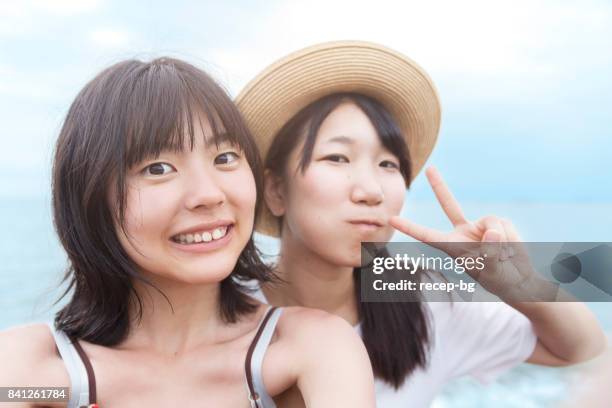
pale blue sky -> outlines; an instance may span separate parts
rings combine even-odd
[[[439,142],[429,162],[438,166],[458,197],[467,201],[588,202],[612,203],[612,78],[612,3],[600,1],[386,1],[245,1],[226,4],[209,1],[132,1],[57,0],[43,1],[0,2],[0,113],[3,158],[0,162],[0,196],[48,196],[52,147],[69,104],[84,83],[109,64],[130,57],[149,58],[162,55],[179,56],[207,70],[234,95],[257,72],[283,54],[316,42],[343,39],[373,40],[395,48],[417,61],[429,72],[438,87],[443,107],[443,122]],[[411,192],[415,199],[432,197],[423,177],[418,178]]]

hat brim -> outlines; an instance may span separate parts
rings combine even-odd
[[[407,57],[395,51],[374,43],[355,41],[343,41],[318,44],[293,53],[272,64],[247,84],[237,97],[236,102],[256,142],[264,162],[272,140],[285,123],[306,106],[318,99],[334,93],[347,92],[361,93],[377,100],[385,106],[393,116],[401,130],[408,146],[412,163],[411,174],[413,178],[420,172],[435,145],[440,127],[441,109],[438,94],[432,81],[424,70]],[[270,213],[266,206],[262,204],[262,210],[256,223],[256,231],[271,236],[279,236],[277,218]]]

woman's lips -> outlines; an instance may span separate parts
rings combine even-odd
[[[380,218],[376,217],[365,217],[363,218],[356,218],[347,220],[347,222],[351,223],[352,224],[361,224],[372,225],[376,226],[381,227],[385,224]]]
[[[349,220],[348,223],[354,228],[360,231],[369,233],[379,231],[383,227],[382,223],[376,220]]]
[[[183,234],[195,233],[196,232],[208,230],[212,230],[219,227],[227,227],[233,224],[233,222],[229,220],[217,220],[217,221],[206,223],[201,223],[173,234],[173,236],[177,236]]]

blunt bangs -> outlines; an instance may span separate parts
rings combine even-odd
[[[187,64],[174,60],[160,59],[154,61],[133,80],[133,88],[123,110],[119,110],[117,114],[126,116],[119,121],[128,124],[124,162],[128,168],[145,159],[158,157],[163,151],[181,152],[187,148],[193,149],[195,142],[195,134],[198,127],[205,129],[210,128],[212,140],[204,140],[208,144],[214,142],[217,146],[222,142],[229,142],[247,152],[252,148],[248,135],[248,130],[243,126],[241,118],[236,116],[235,108],[227,99],[225,93],[210,86],[211,78],[196,70],[185,69]]]
[[[63,282],[68,285],[59,300],[71,293],[70,301],[56,314],[55,324],[70,336],[102,345],[114,345],[123,340],[129,331],[132,320],[131,309],[135,310],[137,320],[142,314],[142,303],[133,286],[133,280],[139,280],[158,289],[145,279],[119,242],[117,228],[124,228],[127,195],[126,176],[131,167],[145,159],[157,157],[164,151],[182,151],[193,148],[198,127],[211,130],[205,144],[229,142],[243,151],[255,179],[257,194],[256,214],[260,207],[263,178],[259,156],[255,143],[237,108],[224,90],[203,71],[186,62],[169,58],[161,58],[148,62],[129,60],[120,62],[102,71],[81,90],[70,107],[57,141],[53,165],[52,190],[53,220],[58,237],[69,259]],[[265,282],[273,276],[268,266],[263,263],[251,237],[242,252],[232,273],[220,283],[219,313],[226,322],[232,323],[257,308],[243,282],[254,279]]]

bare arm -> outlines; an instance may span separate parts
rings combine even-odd
[[[54,343],[52,342],[49,330],[42,324],[33,325],[14,328],[0,332],[0,387],[67,387],[69,383],[68,374],[63,369],[53,362]],[[0,408],[35,408],[42,405],[35,402],[0,402]],[[66,403],[54,403],[46,402],[44,406],[62,407]]]
[[[339,317],[320,312],[316,312],[323,317],[300,325],[297,343],[302,352],[299,361],[299,370],[297,383],[307,407],[312,408],[334,408],[338,407],[369,408],[375,407],[375,397],[372,368],[364,345],[354,329],[345,321]]]
[[[538,342],[532,354],[526,362],[550,366],[563,366],[581,362],[591,359],[601,354],[606,347],[606,340],[605,336],[592,312],[583,303],[575,302],[557,302],[553,303],[541,302],[520,302],[509,305],[528,317],[538,338]]]

